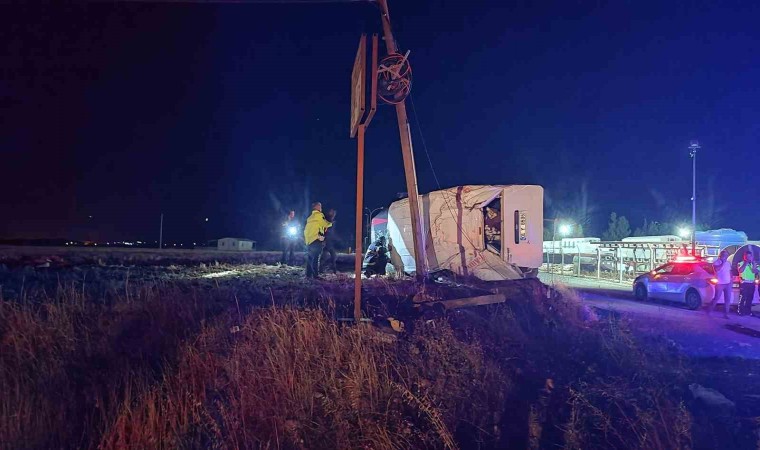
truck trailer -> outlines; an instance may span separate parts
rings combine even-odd
[[[423,247],[428,271],[449,270],[459,275],[470,276],[489,281],[518,279],[535,275],[542,263],[543,219],[543,187],[535,185],[465,185],[431,192],[420,196]],[[375,216],[372,221],[371,237],[374,242],[382,236],[386,238],[391,262],[396,271],[410,274],[416,272],[409,203],[408,199],[401,199],[391,204],[388,209]]]

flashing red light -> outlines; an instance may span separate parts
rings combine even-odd
[[[676,262],[694,262],[699,261],[697,260],[699,259],[694,256],[688,255],[685,255],[681,256],[677,256],[675,259]]]

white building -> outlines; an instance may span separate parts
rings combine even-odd
[[[251,240],[247,239],[239,238],[233,238],[228,237],[216,240],[216,247],[218,250],[237,251],[252,251],[255,246],[255,242]]]

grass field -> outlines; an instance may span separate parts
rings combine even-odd
[[[755,437],[729,426],[702,427],[687,390],[694,368],[666,343],[639,340],[623,321],[597,318],[569,292],[548,292],[537,280],[527,280],[506,304],[453,311],[441,316],[415,310],[410,299],[420,289],[409,279],[364,281],[365,315],[379,323],[390,315],[402,319],[406,330],[399,334],[377,326],[354,326],[335,319],[349,316],[352,299],[352,278],[342,273],[315,284],[303,280],[301,268],[279,267],[255,261],[180,258],[188,252],[155,261],[140,252],[89,252],[80,260],[64,252],[60,263],[39,269],[30,264],[7,264],[0,272],[0,445],[4,448],[304,448],[400,448],[705,448],[704,443],[719,442],[735,449],[758,444]],[[461,294],[468,286],[426,286],[433,295]],[[14,262],[51,256],[17,252]]]
[[[271,251],[224,251],[212,249],[168,249],[134,248],[74,247],[36,247],[0,246],[0,264],[10,267],[36,266],[48,263],[54,267],[66,267],[88,265],[156,265],[160,266],[197,264],[202,263],[250,263],[273,264],[279,261],[282,253]],[[347,267],[353,263],[353,254],[338,254],[338,262]],[[296,253],[296,264],[304,264],[304,253]]]

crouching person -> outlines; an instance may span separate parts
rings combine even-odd
[[[380,236],[376,241],[369,246],[364,262],[365,270],[365,276],[369,277],[373,275],[386,275],[386,266],[389,261],[388,253],[388,249],[386,245],[386,239],[384,236]]]

